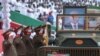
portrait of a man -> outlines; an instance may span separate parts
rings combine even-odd
[[[84,20],[85,22],[84,16],[82,16],[70,15],[72,16],[68,16],[63,19],[63,29],[66,30],[77,30],[82,29],[83,31],[84,27]]]
[[[89,23],[88,28],[90,30],[94,30],[98,28],[100,24],[100,16],[88,16],[88,25]]]

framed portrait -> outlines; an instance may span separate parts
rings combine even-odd
[[[86,14],[87,12],[87,7],[85,6],[63,6],[63,14]]]
[[[87,17],[86,22],[87,20],[87,29],[90,30],[100,30],[100,14],[90,14],[86,15]]]
[[[56,22],[57,31],[66,31],[70,30],[74,31],[72,30],[77,31],[82,30],[83,31],[87,30],[88,31],[100,31],[100,14],[83,14],[85,15],[81,14],[77,14],[69,15],[70,14],[66,15],[68,14],[64,15],[59,14],[58,16],[57,14],[57,24]]]
[[[84,30],[85,28],[85,16],[83,15],[77,15],[75,14],[71,15],[67,14],[69,15],[57,15],[57,30],[65,30],[63,31],[70,30]]]

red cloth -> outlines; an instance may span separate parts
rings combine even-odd
[[[0,54],[3,50],[2,47],[2,43],[4,39],[2,35],[3,31],[1,29],[0,32]]]

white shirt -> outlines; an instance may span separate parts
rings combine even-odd
[[[19,11],[23,8],[21,8],[22,4],[20,2],[16,2],[15,5],[15,9]]]
[[[32,34],[31,32],[30,38],[33,39],[36,34],[34,31]]]
[[[39,17],[40,13],[41,12],[34,12],[33,16],[35,20],[36,19]]]
[[[73,18],[75,19],[71,18],[70,19],[70,23],[77,24],[79,20],[78,18]]]
[[[32,18],[34,18],[33,15],[32,10],[33,12],[32,8],[27,8],[28,11],[31,11],[26,13],[28,14],[27,15]]]
[[[20,9],[20,13],[23,15],[27,15],[27,9],[26,5],[28,4],[22,3],[20,4],[22,5]]]
[[[21,34],[22,30],[23,29],[19,29],[17,32],[17,34]]]
[[[39,12],[43,14],[44,10],[45,9],[41,6],[39,7],[38,8]]]

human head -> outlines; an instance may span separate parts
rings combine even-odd
[[[27,27],[23,29],[23,33],[24,35],[28,35],[31,34],[32,30],[32,27],[31,26],[27,26]]]

